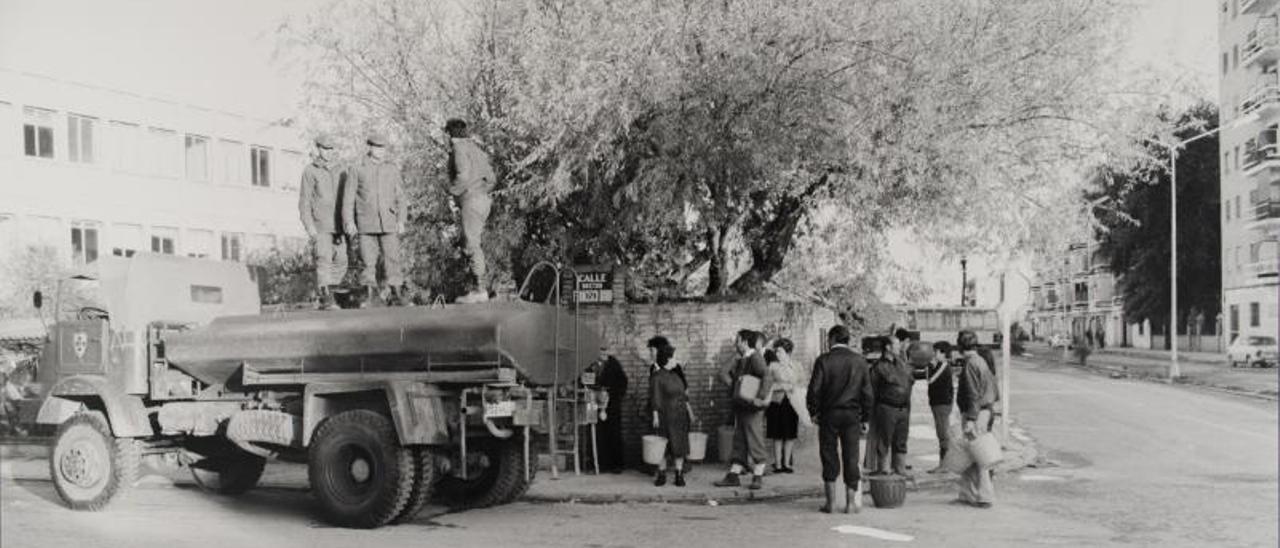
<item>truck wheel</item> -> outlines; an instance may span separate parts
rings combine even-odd
[[[415,480],[407,503],[402,511],[390,522],[394,524],[404,523],[413,519],[426,505],[430,500],[440,477],[437,459],[437,450],[429,447],[417,447],[413,449],[415,464]]]
[[[105,416],[99,411],[79,412],[59,426],[50,459],[50,472],[58,495],[71,509],[95,511],[105,508],[111,500],[125,492],[138,478],[141,456],[138,441],[130,438],[117,438],[111,433]]]
[[[242,494],[256,487],[264,471],[267,459],[236,449],[232,449],[226,453],[209,457],[191,465],[190,467],[194,481],[205,491],[223,495],[237,495]]]
[[[468,480],[447,474],[441,479],[437,490],[440,500],[445,504],[455,508],[481,508],[508,503],[520,497],[527,491],[536,467],[531,470],[530,478],[526,481],[523,459],[522,440],[519,435],[506,440],[490,440],[482,450],[487,454],[489,465],[474,478]]]
[[[319,500],[323,512],[330,521],[341,526],[360,528],[373,528],[382,526],[398,515],[408,502],[415,480],[415,465],[412,449],[400,446],[392,422],[382,414],[366,410],[354,410],[341,413],[327,419],[317,428],[309,450],[308,473],[312,491]]]

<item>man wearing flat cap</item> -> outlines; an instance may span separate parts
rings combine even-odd
[[[469,135],[467,123],[459,118],[447,120],[444,130],[449,136],[449,160],[448,164],[449,184],[448,191],[455,199],[460,212],[464,249],[476,284],[469,293],[457,299],[457,303],[478,303],[488,301],[486,277],[487,270],[486,261],[482,247],[482,236],[492,204],[491,193],[497,181],[488,153]]]
[[[333,296],[333,287],[341,283],[348,265],[347,244],[341,215],[343,179],[339,170],[332,163],[334,144],[329,136],[322,135],[315,139],[315,154],[312,162],[305,167],[301,177],[299,203],[300,218],[305,230],[311,241],[314,254],[317,284],[321,307],[327,309],[336,308]]]
[[[387,141],[383,135],[375,133],[367,137],[368,154],[349,169],[346,190],[343,196],[342,216],[345,230],[350,234],[358,234],[363,265],[360,280],[365,289],[365,303],[371,302],[378,291],[377,267],[381,263],[385,287],[389,289],[388,304],[401,304],[401,292],[404,282],[401,269],[399,236],[408,222],[407,205],[403,193],[403,178],[400,168],[386,159]]]

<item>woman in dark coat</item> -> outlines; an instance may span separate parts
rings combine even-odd
[[[668,458],[673,460],[674,483],[678,488],[686,485],[683,472],[684,461],[689,452],[689,435],[691,415],[685,380],[677,372],[679,366],[673,361],[674,347],[663,337],[653,337],[648,343],[654,366],[650,379],[649,402],[652,413],[652,425],[657,435],[667,438],[667,451],[662,463],[658,463],[654,486],[664,486],[667,480],[666,463]]]

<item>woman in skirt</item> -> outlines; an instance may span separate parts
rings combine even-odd
[[[679,367],[673,359],[675,348],[662,336],[651,338],[648,344],[653,361],[653,372],[650,377],[649,406],[652,411],[652,425],[657,435],[665,437],[667,441],[666,455],[658,465],[654,485],[663,486],[667,482],[666,463],[668,459],[673,460],[674,486],[681,487],[686,485],[683,471],[685,458],[689,452],[689,435],[691,414],[685,381],[677,371]]]
[[[794,349],[794,343],[785,337],[774,342],[772,349],[764,353],[772,383],[769,406],[766,410],[766,437],[773,441],[774,453],[773,472],[778,473],[793,473],[794,451],[797,437],[799,418],[789,398],[797,383],[797,374],[791,360],[791,354]]]

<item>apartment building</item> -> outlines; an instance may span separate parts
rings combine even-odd
[[[1061,255],[1039,257],[1031,288],[1031,300],[1027,317],[1032,338],[1048,339],[1056,335],[1093,341],[1095,345],[1150,347],[1150,324],[1137,324],[1127,325],[1124,318],[1122,298],[1117,292],[1116,280],[1105,259],[1098,252],[1097,245],[1092,243],[1071,244]]]
[[[1280,120],[1280,26],[1277,22],[1280,0],[1220,0],[1220,109],[1224,130],[1219,142],[1222,159],[1221,183],[1222,263],[1224,329],[1228,342],[1241,334],[1277,334],[1277,311],[1280,300],[1280,257],[1277,240],[1280,235],[1280,145],[1276,144]],[[1232,127],[1231,121],[1256,120]]]
[[[88,264],[107,254],[127,256],[140,251],[244,262],[253,252],[306,243],[297,212],[297,185],[309,153],[298,131],[285,123],[268,121],[147,96],[134,91],[112,89],[0,68],[0,261],[31,246],[51,246],[71,264]]]

